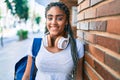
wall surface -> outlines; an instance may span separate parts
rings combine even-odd
[[[84,68],[84,80],[120,80],[120,0],[78,0],[78,4],[77,11],[78,9],[77,22],[78,20],[77,27],[77,36],[81,39],[85,41],[85,49]]]

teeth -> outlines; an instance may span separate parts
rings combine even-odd
[[[55,30],[58,29],[54,27],[52,28],[51,29],[51,30]]]

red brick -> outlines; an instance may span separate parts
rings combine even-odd
[[[101,2],[105,0],[91,0],[91,6],[92,6]]]
[[[80,28],[80,23],[78,21],[77,26],[77,30],[81,29]]]
[[[120,0],[113,0],[112,2],[105,4],[97,8],[97,17],[103,16],[107,16],[120,14]]]
[[[106,21],[93,21],[91,22],[90,23],[89,30],[100,31],[104,31],[105,32],[106,31],[107,23]]]
[[[109,71],[97,62],[95,60],[95,69],[104,79],[105,80],[120,80],[113,75],[111,74],[113,73],[107,72]]]
[[[112,68],[113,69],[120,74],[120,64],[119,66],[120,62],[120,59],[117,59],[111,56],[106,54],[105,57],[105,64]]]
[[[89,44],[88,47],[89,52],[97,59],[102,62],[104,62],[104,52],[100,50]]]
[[[107,31],[111,33],[120,34],[120,19],[116,19],[112,20],[108,20],[107,26],[108,24],[107,28]]]
[[[96,17],[96,9],[91,8],[85,11],[85,19],[94,18]]]
[[[96,44],[100,45],[113,51],[117,53],[120,53],[120,40],[119,40],[112,38],[105,37],[101,36],[96,36]]]
[[[79,13],[81,9],[81,6],[79,4],[77,7],[77,12]]]
[[[78,0],[78,4],[82,2],[83,1],[85,0]]]
[[[90,0],[84,0],[83,4],[82,2],[81,5],[81,10],[88,8],[90,6],[89,3],[90,5]]]
[[[88,41],[92,43],[95,43],[95,34],[84,33],[84,38],[87,42]]]
[[[84,39],[84,32],[80,31],[82,30],[77,30],[77,37],[82,38],[80,39]]]
[[[100,79],[93,70],[95,69],[91,69],[93,68],[89,66],[91,65],[89,65],[86,63],[85,62],[85,66],[84,66],[86,71],[88,74],[90,78],[90,79],[95,80],[100,80]]]
[[[94,61],[90,55],[90,54],[85,53],[85,61],[87,61],[87,62],[90,66],[94,68]]]
[[[84,18],[84,12],[80,12],[77,16],[77,20],[80,21],[78,20],[83,20]]]
[[[84,30],[88,30],[89,22],[80,22],[80,29]]]
[[[73,6],[77,6],[77,0],[59,0],[64,3],[70,8]]]

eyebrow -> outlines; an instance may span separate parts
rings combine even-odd
[[[56,16],[65,16],[62,14],[57,14],[59,15],[54,15]],[[54,16],[50,14],[49,14],[46,16],[50,17]]]

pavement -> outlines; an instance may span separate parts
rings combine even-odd
[[[39,36],[40,37],[39,35],[40,33],[36,34],[30,34],[28,39],[20,41],[19,40],[15,40],[7,44],[3,47],[0,48],[0,80],[14,80],[14,70],[15,66],[14,68],[16,62],[20,60],[18,59],[20,59],[24,56],[26,55],[27,49],[30,44],[29,44],[31,41],[33,37],[35,37]]]

